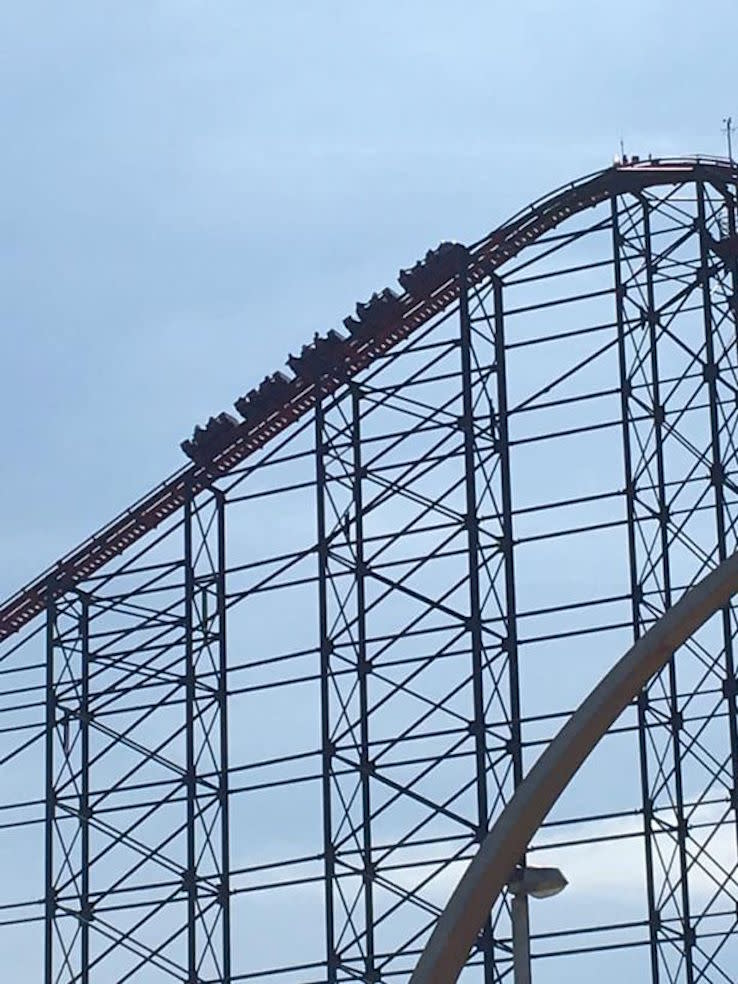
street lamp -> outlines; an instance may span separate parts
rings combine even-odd
[[[531,984],[530,961],[530,942],[528,897],[547,898],[559,894],[569,882],[558,868],[525,866],[518,868],[508,883],[508,889],[512,897],[512,932],[513,954],[514,984]]]

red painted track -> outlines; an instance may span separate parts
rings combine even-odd
[[[197,495],[310,410],[315,404],[318,388],[314,381],[296,377],[291,383],[283,404],[259,422],[245,422],[234,429],[232,442],[215,456],[208,468],[192,465],[181,469],[45,571],[0,606],[0,641],[14,634],[43,610],[50,591],[55,593],[81,582],[119,555],[181,507],[190,491]],[[637,193],[650,186],[704,180],[723,188],[738,185],[738,164],[717,158],[658,159],[610,168],[578,180],[537,201],[469,248],[468,283],[479,283],[524,248],[574,214],[598,204],[616,194]],[[455,301],[458,295],[458,282],[454,277],[437,288],[427,300],[419,301],[406,292],[401,298],[402,315],[395,323],[369,338],[350,338],[334,348],[336,358],[335,373],[328,367],[318,383],[321,395],[329,394]]]

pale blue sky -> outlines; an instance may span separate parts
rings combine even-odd
[[[4,136],[0,167],[0,320],[3,330],[3,385],[0,391],[6,479],[0,490],[5,523],[0,593],[8,593],[182,462],[178,444],[198,421],[224,407],[316,331],[335,326],[349,310],[441,238],[475,239],[532,198],[563,181],[610,163],[622,134],[630,151],[661,153],[722,152],[721,117],[738,110],[729,97],[737,14],[734,0],[715,0],[707,18],[683,0],[586,4],[569,0],[512,4],[413,2],[217,2],[42,3],[31,0],[0,9],[0,124]]]

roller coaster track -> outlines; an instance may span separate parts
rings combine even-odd
[[[199,494],[312,409],[319,397],[327,396],[454,302],[459,295],[459,282],[455,275],[437,287],[429,297],[420,301],[407,292],[400,296],[401,316],[368,337],[343,339],[331,347],[335,363],[326,367],[318,379],[296,376],[289,384],[282,403],[262,419],[245,421],[233,430],[231,440],[205,465],[184,466],[0,605],[0,640],[6,639],[24,627],[45,608],[49,597],[80,583],[123,552],[177,511],[190,496]],[[470,248],[465,283],[474,285],[491,276],[504,263],[566,219],[617,194],[638,194],[648,187],[703,179],[721,188],[738,184],[738,164],[721,158],[698,158],[658,159],[615,166],[590,175],[562,187],[527,207]]]

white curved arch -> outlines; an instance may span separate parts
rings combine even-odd
[[[724,607],[738,588],[738,554],[733,554],[682,597],[612,668],[583,702],[540,757],[502,812],[459,882],[437,923],[412,975],[409,984],[453,984],[457,979],[472,946],[493,904],[536,830],[578,769],[613,722],[635,697],[646,682],[667,663],[671,654],[712,615]]]

